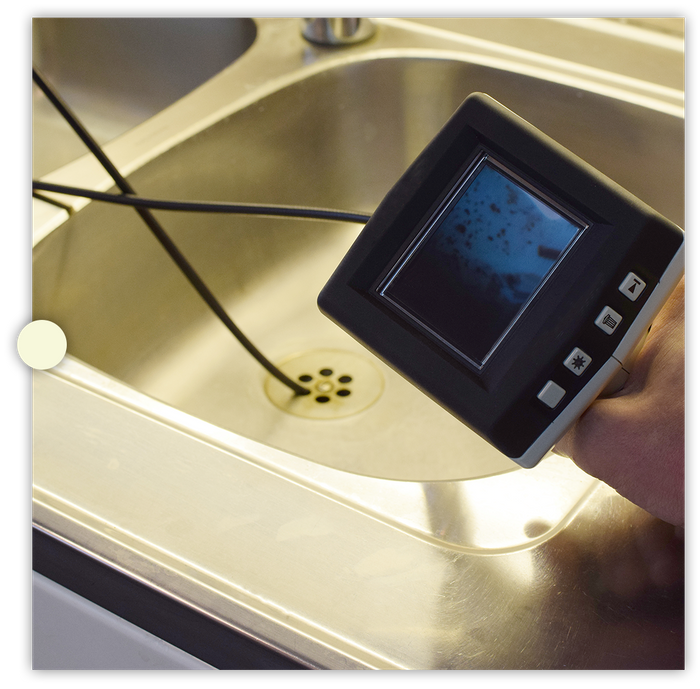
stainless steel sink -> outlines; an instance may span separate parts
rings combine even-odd
[[[634,667],[678,664],[683,645],[654,646],[651,635],[617,655],[579,640],[552,650],[570,617],[594,636],[605,618],[598,616],[601,573],[619,550],[620,534],[658,529],[657,522],[566,461],[550,455],[536,469],[522,471],[361,348],[316,311],[315,297],[357,234],[357,225],[258,217],[158,213],[159,219],[251,340],[272,360],[296,372],[332,369],[350,393],[323,411],[311,401],[301,413],[289,413],[270,379],[208,311],[132,210],[74,200],[70,217],[36,202],[32,318],[54,320],[67,334],[69,357],[54,370],[35,374],[35,523],[44,530],[315,667]],[[684,206],[684,127],[681,91],[623,75],[411,22],[384,19],[375,37],[363,45],[334,51],[305,44],[294,20],[260,20],[254,46],[231,66],[175,105],[131,130],[107,147],[142,196],[317,206],[372,212],[386,192],[469,92],[486,91],[682,226]],[[47,175],[46,179],[107,189],[111,183],[88,156]],[[518,629],[532,640],[523,647],[509,619],[517,608]],[[224,542],[246,556],[231,561]],[[541,30],[553,38],[558,27],[542,22]],[[659,633],[675,635],[677,619]],[[634,633],[626,621],[620,634]]]
[[[49,79],[77,112],[94,137],[102,144],[111,140],[161,111],[190,92],[230,64],[250,47],[255,37],[255,25],[251,19],[180,18],[164,21],[154,18],[117,18],[37,17],[32,20],[32,53],[34,65]],[[83,155],[86,149],[39,90],[33,87],[33,175],[41,176]]]

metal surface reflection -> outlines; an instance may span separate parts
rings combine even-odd
[[[593,500],[569,528],[534,549],[520,553],[505,567],[499,566],[498,557],[479,561],[480,566],[467,569],[450,560],[439,596],[439,628],[451,630],[448,652],[443,644],[438,645],[432,666],[448,669],[468,667],[486,669],[622,669],[671,669],[684,667],[683,623],[684,595],[683,572],[683,535],[669,525],[639,513],[623,504],[616,505],[615,516],[621,519],[622,529],[597,529],[596,511],[611,498],[601,494],[602,500]],[[522,617],[521,610],[528,610],[527,620]],[[492,605],[495,598],[500,598],[500,605]]]

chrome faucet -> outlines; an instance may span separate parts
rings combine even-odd
[[[368,39],[375,33],[376,27],[370,19],[364,18],[307,18],[303,20],[302,35],[309,41],[316,44],[328,46],[338,46],[358,43]]]

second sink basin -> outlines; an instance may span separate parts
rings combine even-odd
[[[109,141],[171,105],[230,64],[250,47],[255,37],[255,23],[250,19],[173,18],[166,21],[156,18],[118,18],[44,17],[32,19],[33,63],[58,89],[101,145]],[[33,93],[33,175],[41,176],[83,155],[86,149],[36,86]]]

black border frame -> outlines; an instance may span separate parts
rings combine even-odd
[[[535,299],[551,276],[555,273],[566,256],[590,225],[588,221],[577,215],[545,191],[527,180],[511,166],[506,164],[496,155],[482,147],[478,147],[472,159],[468,162],[455,185],[445,193],[440,205],[434,214],[418,232],[399,258],[385,271],[372,290],[402,316],[413,322],[450,353],[461,359],[478,373],[482,371],[498,347]],[[386,294],[387,289],[424,243],[437,231],[478,175],[486,166],[490,166],[518,187],[555,211],[579,229],[557,260],[494,343],[482,360],[478,362],[443,337],[419,317]]]

